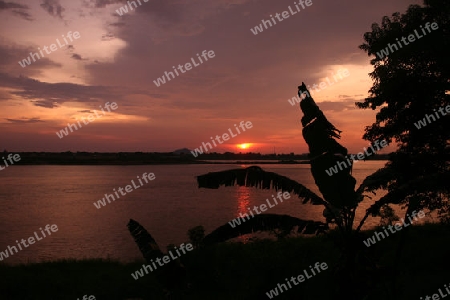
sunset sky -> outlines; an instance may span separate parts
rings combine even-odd
[[[301,134],[301,112],[298,104],[292,107],[288,100],[296,95],[298,85],[303,81],[309,86],[330,79],[340,70],[347,69],[349,75],[318,92],[312,91],[312,95],[329,120],[343,132],[341,143],[352,152],[360,152],[369,142],[362,140],[364,128],[374,122],[376,111],[355,109],[354,102],[367,98],[372,82],[368,74],[372,69],[368,55],[357,47],[363,43],[363,35],[374,22],[380,23],[382,17],[398,11],[404,13],[410,4],[422,4],[413,0],[321,0],[312,0],[312,5],[256,35],[249,31],[272,15],[294,8],[294,0],[151,0],[120,16],[115,11],[127,2],[116,0],[52,0],[0,1],[0,151],[95,151],[102,152],[135,151],[153,152],[172,151],[184,147],[193,149],[210,140],[210,136],[222,135],[241,121],[252,121],[253,127],[212,150],[217,152],[234,151],[272,153],[307,153],[308,149]],[[205,50],[214,52],[215,56],[158,87],[152,82],[176,65],[189,63]],[[70,123],[74,123],[96,110],[100,111],[106,102],[116,102],[119,107],[61,139],[55,134]],[[79,33],[80,37],[23,68],[18,62],[44,47],[63,40],[69,31]],[[244,150],[235,145],[247,143]]]

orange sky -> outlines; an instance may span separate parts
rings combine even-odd
[[[365,32],[370,30],[371,24],[396,11],[404,12],[409,4],[420,4],[420,1],[360,1],[312,1],[312,5],[256,35],[249,31],[271,15],[287,11],[294,1],[207,0],[189,1],[171,0],[141,1],[141,5],[120,17],[115,11],[125,3],[115,0],[76,1],[68,0],[32,0],[26,1],[0,1],[0,150],[17,151],[171,151],[185,147],[193,149],[217,135],[221,135],[241,121],[252,121],[253,127],[213,149],[218,152],[233,151],[270,153],[309,152],[302,136],[300,120],[302,116],[298,104],[292,107],[288,100],[296,95],[298,85],[303,81],[309,86],[333,79],[337,72],[346,68],[348,76],[340,78],[320,91],[311,91],[313,97],[330,121],[343,132],[341,143],[352,152],[359,152],[369,143],[361,139],[365,127],[374,122],[376,112],[356,109],[353,103],[366,97],[371,86],[369,57],[358,48]],[[102,107],[106,102],[116,102],[119,107],[61,139],[55,133]],[[152,82],[176,66],[188,63],[204,51],[214,51],[215,56],[158,87]],[[68,38],[68,31],[80,33],[77,38],[23,68],[19,63],[32,52]],[[244,150],[236,145],[248,143]]]

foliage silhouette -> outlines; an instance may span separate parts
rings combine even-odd
[[[203,239],[203,245],[209,245],[218,243],[246,234],[253,233],[259,231],[281,231],[280,233],[276,232],[278,236],[282,237],[287,235],[293,231],[296,228],[297,233],[310,234],[315,234],[324,233],[328,228],[327,224],[322,222],[301,220],[301,219],[286,215],[266,214],[262,214],[260,215],[256,215],[248,220],[246,220],[233,228],[228,223],[214,230]]]
[[[391,18],[384,16],[380,25],[374,22],[371,31],[364,34],[364,43],[358,46],[370,56],[376,56],[370,61],[374,68],[370,76],[375,82],[369,91],[370,96],[363,101],[355,104],[362,109],[374,109],[381,108],[374,123],[366,128],[363,138],[370,141],[384,139],[397,142],[398,149],[390,155],[388,164],[365,181],[361,188],[368,192],[378,189],[387,189],[388,193],[374,204],[368,213],[377,214],[383,205],[394,204],[402,204],[408,208],[406,215],[415,210],[427,209],[431,211],[438,210],[440,217],[445,218],[449,216],[450,174],[450,131],[450,119],[448,115],[439,117],[435,113],[450,103],[450,58],[447,53],[450,46],[450,2],[445,0],[425,0],[423,6],[411,5],[405,14],[394,13]],[[390,43],[395,44],[397,38],[406,37],[416,31],[423,37],[382,58],[375,54]],[[424,35],[421,28],[435,22],[439,28]],[[427,114],[430,123],[418,129],[415,124],[420,120],[424,120]]]
[[[178,290],[186,288],[186,273],[185,269],[180,262],[178,258],[169,262],[162,267],[155,270],[153,272],[165,291],[167,298],[171,298],[172,292]],[[131,218],[127,226],[129,231],[139,248],[145,260],[149,264],[157,258],[162,258],[164,255],[154,239],[143,226]]]
[[[374,174],[360,187],[369,193],[381,188],[389,192],[371,206],[363,220],[370,214],[379,216],[381,207],[393,204],[400,204],[407,208],[405,216],[416,210],[437,211],[441,221],[450,221],[450,163],[450,133],[448,129],[450,125],[450,118],[447,113],[442,113],[450,104],[450,59],[448,55],[450,44],[450,2],[443,0],[425,0],[423,6],[411,5],[405,14],[394,13],[391,18],[384,16],[381,25],[374,23],[371,31],[364,34],[364,43],[358,47],[370,55],[376,56],[370,62],[375,67],[370,75],[374,82],[368,98],[355,104],[360,108],[364,109],[381,107],[374,123],[366,128],[363,138],[372,141],[379,138],[397,141],[398,149],[390,155],[389,160],[385,167]],[[423,26],[434,23],[437,28],[399,50],[386,57],[380,58],[375,53],[396,39],[417,32],[421,33]],[[400,258],[410,227],[402,231],[395,261],[395,268]],[[423,119],[425,126],[416,126]]]

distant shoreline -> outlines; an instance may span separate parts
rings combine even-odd
[[[258,161],[239,161],[231,160],[228,162],[200,161],[186,162],[180,162],[176,161],[170,162],[141,162],[143,163],[135,162],[131,163],[123,162],[57,162],[59,163],[51,162],[29,162],[20,164],[16,164],[16,166],[25,165],[64,165],[68,166],[73,165],[93,165],[91,166],[100,165],[121,165],[125,166],[144,165],[173,165],[206,164],[247,164],[245,165],[252,164],[310,164],[310,161],[296,162],[290,163],[280,162]]]
[[[47,152],[8,152],[4,151],[1,155],[15,154],[19,154],[21,158],[19,165],[171,165],[194,164],[257,164],[261,165],[266,164],[309,164],[310,162],[307,154],[270,154],[262,155],[258,153],[226,153],[222,154],[218,153],[209,153],[200,155],[196,158],[189,154],[165,153],[122,152],[118,153],[105,153],[71,152],[53,153]],[[387,155],[377,155],[369,160],[388,160]]]

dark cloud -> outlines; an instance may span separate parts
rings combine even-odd
[[[31,101],[34,105],[39,107],[50,108],[50,109],[55,108],[60,106],[57,103],[57,102],[50,100],[38,100],[36,101]]]
[[[18,16],[28,21],[33,21],[33,19],[31,15],[32,14],[30,14],[25,11],[17,10],[13,10],[12,12],[13,14]]]
[[[33,20],[31,14],[25,11],[29,9],[28,5],[24,5],[12,2],[8,2],[2,1],[0,0],[0,11],[2,10],[6,10],[11,9],[13,14],[22,18],[26,20],[31,21]]]
[[[4,73],[0,73],[0,87],[15,89],[10,94],[24,98],[32,101],[34,105],[47,108],[53,108],[65,102],[72,102],[95,103],[103,101],[111,101],[111,99],[121,99],[122,94],[118,95],[118,92],[112,88],[101,86],[89,86],[70,83],[50,83],[42,82],[38,80],[30,78],[24,76],[14,77]]]
[[[174,37],[191,36],[195,36],[200,34],[206,29],[205,23],[227,10],[233,9],[251,1],[252,0],[217,0],[213,1],[207,0],[198,0],[194,2],[187,3],[177,0],[154,0],[147,2],[142,1],[140,6],[136,0],[138,7],[134,8],[132,18],[130,13],[120,17],[114,10],[111,10],[111,14],[121,21],[112,22],[108,25],[123,29],[125,23],[131,25],[130,27],[138,26],[153,29],[145,31],[145,35],[150,37],[152,41],[159,43],[169,40]],[[111,4],[126,4],[132,1],[106,0],[98,0],[93,2],[95,7],[105,7]]]
[[[85,0],[84,3],[85,6],[88,7],[103,8],[107,6],[108,5],[119,3],[125,3],[128,1],[126,0],[93,0],[95,1],[89,0]]]
[[[110,33],[106,33],[108,34],[103,34],[101,38],[102,41],[107,41],[111,40],[115,38],[114,34]]]
[[[81,55],[74,53],[72,56],[73,59],[78,60],[82,60],[82,59]]]
[[[125,23],[123,22],[115,22],[108,25],[110,26],[117,27],[121,27],[125,26]]]
[[[0,10],[11,9],[29,9],[29,7],[25,5],[19,4],[18,3],[10,2],[0,1]]]
[[[93,113],[93,111],[91,110],[81,110],[77,112],[86,113]]]
[[[61,64],[55,62],[46,57],[38,59],[30,64],[23,68],[20,66],[19,61],[21,62],[29,56],[30,52],[36,52],[38,46],[28,46],[28,47],[16,45],[6,40],[0,38],[0,66],[2,71],[11,75],[17,75],[17,76],[21,74],[29,76],[35,76],[41,74],[44,69],[51,68],[60,68]]]
[[[26,119],[28,118],[23,118],[21,119],[6,119],[8,122],[13,123],[21,124],[28,123],[33,123],[46,122],[44,121],[39,119],[41,118],[32,118]]]
[[[59,0],[43,0],[43,3],[39,5],[52,16],[55,17],[59,17],[57,18],[63,19],[63,18],[62,14],[65,10],[60,3]]]

